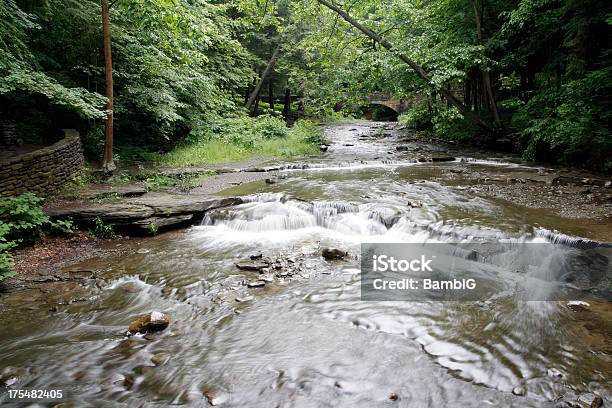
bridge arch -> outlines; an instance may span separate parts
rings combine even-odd
[[[397,121],[399,114],[394,108],[393,104],[379,103],[375,101],[369,103],[361,108],[365,118],[369,120],[382,121]]]

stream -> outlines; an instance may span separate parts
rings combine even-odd
[[[325,154],[296,163],[284,163],[276,183],[257,182],[239,185],[220,194],[244,197],[243,205],[210,211],[199,226],[128,243],[134,249],[125,256],[88,259],[71,268],[93,270],[97,278],[10,293],[0,298],[0,376],[13,370],[21,388],[64,389],[68,396],[60,407],[165,407],[170,405],[240,407],[481,407],[485,406],[552,407],[560,396],[593,392],[603,396],[604,406],[612,405],[612,308],[608,299],[592,298],[588,311],[574,312],[562,302],[520,302],[510,298],[484,302],[369,302],[360,299],[360,244],[364,242],[444,242],[511,239],[569,247],[605,228],[570,221],[545,210],[527,208],[501,200],[476,195],[448,169],[538,172],[515,157],[468,149],[459,151],[437,145],[409,144],[407,150],[397,150],[400,134],[396,124],[358,121],[326,127],[327,137],[333,142]],[[171,315],[171,325],[161,333],[127,337],[125,333],[130,320],[154,309]],[[265,287],[249,288],[244,282],[259,278],[259,273],[240,270],[234,265],[259,252],[279,267],[264,277]],[[319,255],[325,246],[349,251],[345,260],[327,261]],[[418,162],[423,155],[457,158],[439,162]],[[516,386],[524,387],[525,396],[511,393]],[[0,406],[24,406],[4,401],[0,391]]]

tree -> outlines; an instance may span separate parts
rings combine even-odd
[[[246,109],[249,110],[255,101],[258,96],[261,89],[262,85],[266,79],[273,69],[275,65],[278,60],[279,56],[282,46],[280,42],[279,43],[274,50],[272,55],[267,65],[255,87],[252,92],[245,106]]]
[[[103,171],[110,172],[114,171],[116,167],[113,161],[113,137],[114,115],[114,108],[113,104],[114,100],[113,89],[112,56],[111,47],[110,13],[108,0],[102,0],[103,43],[104,52],[105,70],[106,93],[107,101],[106,107],[107,115],[105,125],[105,144],[103,162]]]
[[[491,80],[489,67],[485,65],[482,70],[483,78],[483,82],[485,86],[488,101],[496,126],[501,126],[501,121],[494,95]],[[484,47],[484,44],[482,30],[482,26],[481,5],[479,0],[474,0],[473,5],[475,16],[479,46]],[[484,48],[481,52],[484,60]]]
[[[354,19],[346,12],[335,5],[325,0],[315,0],[330,9],[336,13],[353,26],[387,50],[395,52],[393,45],[375,32],[366,27]],[[492,126],[466,107],[454,94],[447,89],[443,88],[436,90],[466,118],[492,134],[494,130]],[[403,53],[396,53],[397,57],[406,64],[423,80],[429,85],[435,88],[429,76],[422,67]]]

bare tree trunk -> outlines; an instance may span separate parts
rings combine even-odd
[[[496,103],[493,92],[490,75],[490,70],[488,66],[484,64],[483,71],[483,80],[489,106],[495,122],[496,126],[501,126],[501,122],[499,113],[497,108]],[[481,18],[479,0],[474,0],[473,7],[474,5],[475,16],[479,45],[484,48],[483,33],[482,35]],[[482,52],[483,59],[485,58],[484,49]]]
[[[249,98],[249,99],[245,105],[246,110],[250,110],[253,103],[259,94],[261,88],[264,81],[268,75],[274,67],[278,59],[280,53],[281,47],[281,43],[279,43],[273,53],[271,58],[268,63],[260,79],[256,85]]]
[[[283,115],[287,121],[291,113],[291,93],[290,88],[287,87],[285,90],[284,102]]]
[[[270,109],[273,111],[274,111],[274,88],[273,75],[270,75],[268,83],[269,104]]]
[[[113,133],[114,117],[113,112],[114,108],[113,103],[113,84],[112,61],[110,27],[110,17],[109,4],[108,0],[102,0],[103,40],[105,67],[106,94],[108,101],[106,106],[107,116],[105,124],[105,147],[102,167],[104,171],[109,172],[115,171],[116,167],[113,161]]]
[[[333,4],[325,0],[316,0],[316,1],[332,10],[342,17],[346,21],[358,29],[367,36],[388,50],[394,50],[392,44],[355,20],[349,14]],[[493,132],[493,127],[481,118],[472,112],[450,92],[443,88],[438,91],[455,107],[456,107],[465,118],[475,123],[489,132]],[[402,53],[395,54],[405,63],[411,67],[415,73],[429,85],[435,87],[427,73],[415,62]]]

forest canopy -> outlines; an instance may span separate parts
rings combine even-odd
[[[404,125],[437,137],[502,147],[520,152],[527,159],[545,160],[612,172],[610,125],[611,58],[610,37],[612,6],[604,0],[457,0],[326,1],[252,0],[230,1],[192,0],[112,0],[110,10],[115,102],[114,109],[116,142],[124,149],[166,152],[180,145],[211,137],[211,129],[230,134],[219,125],[236,122],[225,118],[266,114],[293,120],[295,115],[323,118],[341,115],[360,116],[370,94],[379,93],[409,101],[409,108],[399,119]],[[97,0],[3,0],[0,5],[0,116],[16,121],[19,134],[25,140],[70,127],[80,130],[88,153],[100,156],[104,146],[105,90],[101,8]],[[379,37],[379,41],[365,33],[354,22]]]

